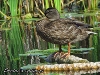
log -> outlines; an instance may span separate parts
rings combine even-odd
[[[42,70],[41,75],[51,75],[49,74],[56,75],[91,75],[89,74],[93,75],[91,74],[100,72],[100,69],[97,70],[93,69],[91,70],[85,70],[73,71],[43,71]]]
[[[99,69],[100,69],[100,62],[91,62],[87,63],[80,63],[66,64],[61,64],[47,65],[40,65],[36,66],[36,70],[40,70],[49,71],[65,71],[65,70],[67,71],[71,71],[84,70]]]

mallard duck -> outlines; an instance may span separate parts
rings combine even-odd
[[[59,52],[62,52],[61,45],[69,44],[68,45],[68,52],[66,53],[69,57],[70,53],[70,44],[72,43],[76,43],[74,42],[80,41],[86,39],[89,35],[90,34],[97,34],[94,32],[90,31],[89,27],[88,29],[89,25],[79,21],[68,18],[60,18],[60,15],[58,11],[54,8],[49,8],[45,11],[45,16],[47,17],[43,19],[36,22],[36,29],[37,33],[40,37],[46,41],[51,43],[58,44],[59,46]]]

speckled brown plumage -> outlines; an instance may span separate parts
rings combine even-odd
[[[36,29],[39,36],[43,39],[49,42],[56,44],[67,44],[69,42],[73,43],[77,41],[80,41],[84,39],[88,36],[88,33],[85,31],[89,29],[82,27],[84,26],[79,26],[75,25],[75,23],[69,19],[58,19],[54,21],[50,22],[49,19],[44,19],[40,20],[38,23],[37,21],[37,27],[36,25],[37,29]]]
[[[89,25],[86,24],[79,21],[73,20],[68,18],[64,19],[60,18],[59,14],[57,10],[53,8],[50,8],[46,10],[45,14],[47,18],[45,18],[36,22],[36,27],[37,33],[40,37],[46,41],[56,44],[63,45],[63,44],[74,43],[78,41],[84,40],[87,36],[88,38],[89,33],[90,34],[95,32],[90,32],[88,28]],[[58,48],[61,49],[61,48],[62,47]]]

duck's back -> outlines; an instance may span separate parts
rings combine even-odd
[[[77,25],[81,22],[77,23],[79,22],[75,23],[76,22],[69,19],[58,19],[54,21],[53,21],[46,25],[45,25],[44,29],[45,27],[46,34],[47,32],[49,39],[50,37],[50,41],[57,44],[65,44],[69,42],[73,42],[71,43],[85,39],[88,35],[86,32],[88,29],[89,28],[85,28],[83,25],[81,26]],[[81,23],[83,24],[85,23]]]
[[[39,22],[38,21],[37,29],[36,27],[38,35],[45,40],[52,43],[59,44],[67,44],[68,42],[72,42],[71,43],[85,39],[85,38],[89,35],[85,32],[89,29],[84,27],[85,24],[80,22],[76,22],[72,20],[68,19],[56,19],[58,20],[50,21],[43,20]]]

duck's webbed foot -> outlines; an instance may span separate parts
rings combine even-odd
[[[54,58],[63,58],[64,59],[70,56],[70,53],[61,52],[57,52],[54,54]]]
[[[54,55],[54,58],[58,57],[62,57],[60,56],[65,52],[58,52],[60,51],[56,52]]]
[[[70,43],[68,43],[68,52],[63,54],[61,57],[64,58],[68,57],[69,55],[70,57]]]
[[[65,54],[61,55],[61,59],[62,57],[63,59],[70,56],[70,53],[63,53]]]
[[[67,62],[66,61],[66,59],[68,59],[70,55],[70,54],[63,52],[56,52],[54,56],[55,62],[59,63],[59,64]]]
[[[59,51],[54,54],[54,58],[57,59],[65,59],[69,57],[70,55],[70,43],[68,43],[68,52],[66,53],[62,51],[61,46],[60,44],[59,47]]]

